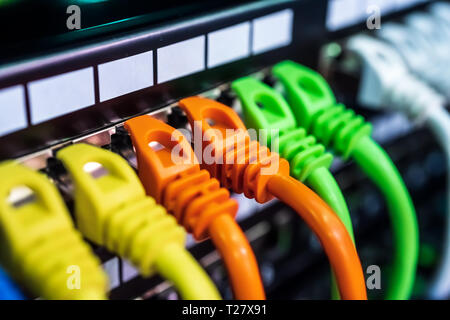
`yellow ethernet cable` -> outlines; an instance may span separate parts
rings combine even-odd
[[[0,164],[0,174],[2,181],[0,185],[0,260],[10,274],[28,288],[32,294],[47,299],[106,299],[107,279],[101,268],[99,261],[92,253],[90,248],[82,239],[81,235],[74,228],[69,214],[55,186],[42,174],[11,161]],[[8,200],[11,192],[18,188],[32,191],[25,201],[18,201],[14,203]]]
[[[144,189],[134,171],[122,157],[107,150],[85,144],[76,144],[58,151],[57,156],[63,163],[72,177],[75,187],[74,195],[75,209],[75,219],[79,228],[85,237],[97,244],[105,247],[112,252],[128,259],[138,268],[143,276],[149,276],[157,272],[173,283],[184,299],[195,300],[213,300],[222,298],[207,274],[185,248],[185,232],[183,228],[177,225],[175,218],[167,213],[164,208],[156,204],[153,198],[146,196]]]

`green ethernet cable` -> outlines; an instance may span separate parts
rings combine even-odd
[[[413,204],[409,194],[398,171],[387,154],[371,137],[371,125],[365,122],[363,118],[341,104],[337,104],[334,95],[325,80],[319,74],[308,68],[290,61],[284,61],[274,66],[273,73],[283,85],[288,101],[297,121],[297,125],[316,137],[322,143],[345,160],[353,159],[382,192],[386,200],[391,220],[395,247],[392,272],[386,294],[386,299],[409,299],[414,283],[418,257],[419,239],[417,221]]]
[[[354,242],[353,230],[350,215],[343,195],[329,168],[333,160],[333,156],[325,151],[325,147],[317,143],[315,138],[307,134],[305,129],[296,127],[296,120],[285,99],[277,92],[267,85],[251,77],[245,77],[232,82],[232,88],[239,98],[242,106],[245,122],[248,128],[259,130],[259,141],[273,147],[272,151],[279,152],[281,156],[289,161],[290,165],[291,175],[300,181],[305,183],[320,195],[336,213],[342,221]],[[339,299],[339,293],[333,276],[332,287],[332,299]]]

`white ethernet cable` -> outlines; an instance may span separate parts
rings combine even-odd
[[[450,101],[450,82],[449,51],[448,42],[439,46],[440,50],[435,47],[438,40],[435,36],[432,40],[425,34],[424,30],[418,31],[423,24],[424,19],[420,19],[420,26],[416,23],[414,29],[403,24],[391,22],[385,23],[381,29],[376,32],[377,37],[387,42],[396,49],[403,57],[411,72],[415,74],[420,79],[422,79],[443,95]],[[418,19],[412,21],[417,21]]]
[[[440,61],[438,63],[449,63],[450,53],[450,25],[441,19],[438,19],[429,13],[423,12],[415,12],[406,16],[404,20],[405,24],[414,34],[418,34],[428,40],[432,50]]]
[[[450,101],[450,73],[441,71],[445,70],[450,71],[448,64],[450,61],[450,23],[441,17],[437,17],[433,14],[422,12],[418,12],[407,15],[405,19],[405,23],[414,35],[423,37],[429,42],[432,51],[438,60],[430,59],[430,63],[438,65],[434,70],[441,69],[435,73],[436,80],[440,85],[437,86],[441,93],[445,95]],[[440,6],[437,8],[444,8],[447,6]]]
[[[450,182],[450,116],[444,106],[446,99],[411,73],[410,73],[402,58],[395,49],[380,40],[362,34],[350,38],[345,49],[356,54],[362,62],[362,73],[359,93],[357,99],[361,105],[375,109],[388,108],[404,113],[414,122],[419,125],[426,125],[431,129],[446,154],[447,176],[447,196],[446,200],[447,222],[445,237],[444,250],[441,261],[431,287],[430,298],[437,299],[444,299],[450,296]]]

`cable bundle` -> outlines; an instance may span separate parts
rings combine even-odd
[[[371,128],[370,124],[365,123],[362,117],[355,115],[353,111],[347,109],[342,105],[336,104],[334,96],[324,79],[317,73],[305,67],[290,61],[278,63],[273,69],[273,73],[283,84],[289,104],[295,116],[298,125],[304,128],[326,146],[331,148],[344,158],[352,158],[381,190],[386,199],[391,219],[395,243],[395,252],[393,269],[390,285],[387,292],[387,299],[408,299],[411,293],[415,277],[418,255],[418,230],[414,207],[408,192],[396,168],[385,152],[370,137]],[[371,98],[377,99],[378,95]]]

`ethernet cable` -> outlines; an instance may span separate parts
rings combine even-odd
[[[341,104],[337,104],[334,95],[326,82],[319,74],[308,68],[290,61],[284,61],[274,66],[272,72],[281,82],[285,91],[288,102],[296,118],[298,126],[303,128],[345,160],[353,159],[384,194],[391,218],[393,230],[395,250],[393,268],[386,295],[387,299],[406,299],[410,297],[414,282],[418,256],[418,227],[414,207],[409,194],[399,173],[387,154],[370,136],[371,132],[371,125]]]
[[[333,160],[333,156],[325,151],[325,147],[317,143],[315,137],[306,134],[304,128],[296,128],[296,121],[285,99],[275,90],[254,78],[246,77],[237,80],[232,83],[232,89],[237,95],[241,103],[245,122],[248,128],[259,130],[259,140],[272,147],[272,152],[279,152],[281,156],[289,161],[291,176],[311,187],[336,213],[343,223],[354,242],[353,229],[349,211],[344,197],[337,183],[329,169]],[[340,296],[333,280],[332,295],[335,299]],[[270,133],[275,130],[273,135]]]
[[[172,282],[183,298],[193,300],[220,299],[219,293],[206,273],[185,248],[185,232],[167,212],[150,197],[146,196],[145,192],[134,171],[122,157],[107,150],[85,144],[75,144],[58,151],[57,158],[61,160],[69,172],[75,187],[74,193],[75,219],[78,227],[85,237],[97,245],[105,246],[108,250],[130,260],[139,269],[142,276],[147,277],[157,272],[162,276]]]
[[[289,165],[288,161],[271,152],[267,147],[262,146],[256,141],[251,141],[249,133],[237,114],[230,108],[216,101],[200,97],[190,97],[180,101],[179,105],[186,113],[190,123],[195,141],[201,141],[202,147],[197,149],[202,153],[212,152],[216,161],[202,164],[213,176],[220,180],[223,187],[232,189],[235,193],[242,193],[249,198],[253,198],[260,203],[264,203],[276,197],[295,210],[318,237],[328,257],[336,278],[340,295],[344,300],[355,299],[360,300],[367,299],[364,276],[357,252],[350,236],[341,221],[326,203],[316,194],[300,182],[289,175]]]
[[[391,22],[383,25],[382,29],[378,30],[376,34],[379,38],[393,46],[402,55],[410,70],[418,79],[422,79],[443,95],[450,100],[450,77],[447,76],[450,71],[448,67],[448,59],[450,48],[447,41],[441,46],[432,45],[439,41],[439,39],[433,41],[429,39],[436,39],[428,34],[424,36],[423,32],[418,32],[416,28],[412,30],[405,25]],[[419,16],[422,23],[423,22],[433,23],[421,16]],[[440,51],[440,55],[435,53]],[[438,34],[442,34],[441,30]],[[412,20],[417,22],[417,19]]]
[[[426,69],[416,74],[420,77],[422,73],[431,73],[427,70],[431,68],[434,72],[428,76],[430,84],[434,86],[441,94],[445,96],[448,101],[450,101],[450,77],[448,74],[450,70],[448,66],[450,54],[450,21],[437,17],[431,13],[417,12],[408,15],[405,19],[405,24],[407,27],[410,35],[410,39],[414,39],[418,37],[424,38],[429,45],[421,50],[427,53],[428,60],[427,61],[430,66]],[[446,10],[441,10],[441,17],[445,14]],[[448,3],[446,7],[450,13],[450,6]],[[437,7],[442,9],[442,6]],[[408,50],[406,47],[404,50]]]
[[[201,241],[210,237],[225,262],[235,298],[241,300],[261,300],[266,298],[256,258],[244,233],[234,219],[238,209],[238,203],[231,198],[228,190],[220,188],[219,181],[212,179],[207,170],[201,170],[197,160],[190,145],[181,132],[162,122],[146,115],[127,120],[125,127],[130,133],[137,157],[139,176],[148,194],[154,197],[157,202],[164,205],[196,240]],[[182,153],[183,158],[174,162],[172,155]],[[157,148],[153,148],[149,143],[153,143]]]
[[[358,95],[358,99],[361,105],[373,108],[389,108],[406,114],[415,124],[428,126],[434,134],[446,156],[447,177],[447,223],[443,259],[433,282],[431,292],[431,297],[437,299],[444,299],[450,296],[450,175],[450,115],[445,109],[445,98],[411,74],[396,51],[385,43],[367,36],[359,35],[349,39],[347,49],[355,53],[362,61],[362,67],[361,89]]]
[[[411,35],[423,37],[430,46],[423,48],[424,51],[429,50],[431,56],[435,58],[433,63],[437,63],[442,66],[449,61],[450,47],[449,43],[450,39],[450,29],[445,22],[440,19],[436,19],[432,14],[424,12],[415,12],[408,15],[404,19],[404,24],[409,30]]]
[[[0,270],[0,300],[24,300],[24,298],[18,289],[1,268]]]
[[[0,186],[0,260],[7,271],[16,279],[21,279],[23,284],[34,295],[50,300],[59,299],[65,300],[70,299],[106,299],[107,280],[98,260],[73,226],[70,216],[55,186],[42,174],[11,161],[0,163],[0,175],[2,179]],[[11,201],[10,194],[19,188],[30,191],[26,193],[27,197],[18,201]]]

